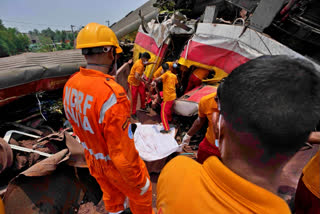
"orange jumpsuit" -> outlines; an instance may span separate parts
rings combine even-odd
[[[149,175],[144,162],[140,158],[135,146],[129,120],[130,114],[130,103],[123,88],[115,82],[113,77],[98,71],[81,68],[79,72],[69,79],[65,86],[63,94],[63,102],[66,116],[72,125],[74,132],[79,138],[85,150],[85,156],[91,175],[96,178],[103,192],[103,198],[106,210],[110,212],[116,212],[124,210],[124,204],[126,196],[129,198],[130,208],[133,213],[152,213],[152,193]]]
[[[205,161],[203,165],[187,157],[182,156],[178,156],[167,164],[162,171],[158,180],[157,189],[157,204],[158,214],[205,214],[209,213],[224,214],[238,213],[245,214],[252,214],[256,213],[263,214],[291,214],[290,210],[285,201],[276,195],[263,188],[256,185],[246,180],[235,173],[228,168],[215,156],[210,157]]]
[[[0,214],[5,214],[5,212],[4,205],[0,197]]]

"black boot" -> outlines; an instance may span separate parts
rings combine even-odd
[[[132,214],[131,210],[129,209],[131,208],[128,208],[126,209],[122,212],[119,214]]]

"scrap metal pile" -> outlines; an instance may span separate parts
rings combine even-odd
[[[0,194],[5,204],[7,213],[76,213],[82,203],[90,203],[97,204],[101,200],[102,194],[99,186],[89,172],[87,168],[82,147],[74,136],[72,136],[72,130],[64,118],[62,104],[62,90],[55,90],[57,91],[45,92],[30,95],[1,107],[1,112],[6,112],[1,119],[0,134],[4,138],[0,138]]]

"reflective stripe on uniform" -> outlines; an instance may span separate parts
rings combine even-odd
[[[104,118],[106,111],[110,108],[115,104],[117,103],[117,99],[114,93],[110,96],[110,97],[103,105],[101,108],[100,113],[99,124],[101,124]]]
[[[144,187],[141,188],[141,193],[140,194],[141,196],[145,194],[149,188],[150,184],[150,180],[147,178],[146,182]]]
[[[94,156],[96,160],[100,160],[99,159],[107,161],[112,159],[110,157],[109,155],[105,156],[101,153],[94,154],[94,153],[91,148],[90,150],[84,142],[83,142],[81,143],[85,150],[86,149],[88,152],[89,150],[90,155]]]

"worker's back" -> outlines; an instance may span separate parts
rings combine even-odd
[[[170,161],[162,171],[158,181],[157,192],[157,206],[159,214],[172,213],[179,214],[208,213],[215,213],[219,214],[236,213],[284,214],[291,213],[285,201],[272,193],[240,177],[225,166],[218,158],[213,156],[207,159],[203,165],[189,158],[180,156]]]
[[[101,72],[81,68],[80,72],[73,76],[66,84],[64,92],[64,104],[66,115],[73,127],[75,134],[79,137],[84,148],[91,148],[91,153],[96,154],[101,153],[105,158],[108,154],[108,149],[106,144],[101,142],[105,142],[103,135],[103,126],[102,121],[104,118],[100,119],[100,112],[104,103],[109,99],[113,99],[113,103],[117,101],[116,97],[112,98],[113,91],[105,82],[107,77],[111,82],[111,78]]]

